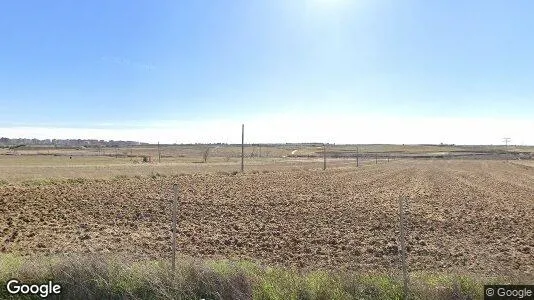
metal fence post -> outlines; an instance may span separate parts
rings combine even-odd
[[[356,165],[358,168],[359,164],[359,149],[360,148],[356,147],[356,153],[357,151],[356,156]]]
[[[175,184],[173,185],[174,195],[172,209],[172,264],[173,276],[174,276],[176,269],[176,240],[177,218],[177,213],[178,191],[178,186],[179,185]]]
[[[323,143],[323,170],[326,170],[326,145],[327,144]]]
[[[242,135],[241,154],[241,171],[243,174],[244,170],[244,124],[242,124]]]
[[[158,163],[161,163],[161,152],[160,147],[160,143],[158,140],[157,150],[158,148]]]
[[[406,220],[405,211],[408,207],[408,200],[404,197],[399,197],[399,233],[401,261],[402,266],[403,278],[403,291],[405,300],[409,299],[409,279],[406,260],[407,255],[406,250],[405,232]]]

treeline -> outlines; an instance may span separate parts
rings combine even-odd
[[[144,143],[133,141],[120,141],[108,140],[110,141],[91,139],[36,139],[18,138],[14,139],[3,137],[0,140],[0,146],[45,146],[68,147],[78,147],[82,146],[91,147],[114,147],[142,145],[146,145],[149,143]]]

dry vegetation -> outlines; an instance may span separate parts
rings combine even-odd
[[[239,170],[241,147],[231,145],[161,145],[161,162],[157,146],[141,146],[122,148],[78,148],[24,147],[11,150],[6,148],[0,149],[0,184],[4,182],[18,183],[26,181],[81,178],[90,179],[107,179],[119,176],[150,176],[155,174],[168,175],[203,173],[230,172]],[[423,158],[476,158],[510,160],[523,164],[529,164],[534,156],[534,147],[527,147],[480,146],[398,145],[359,145],[360,164],[375,163],[375,158],[380,162],[386,162],[388,158],[395,159],[416,157]],[[245,150],[246,170],[251,171],[309,170],[322,168],[322,148],[318,145],[246,145]],[[328,166],[333,168],[346,167],[355,165],[356,145],[327,145]],[[204,154],[209,147],[209,153],[204,164]],[[145,157],[151,158],[149,163],[142,162]]]
[[[58,149],[46,150],[24,149],[10,152],[6,149],[0,149],[0,180],[16,183],[39,180],[83,178],[88,179],[102,179],[125,175],[130,176],[150,176],[155,174],[168,175],[201,173],[232,172],[239,169],[240,159],[240,148],[231,146],[221,147],[211,147],[207,159],[208,163],[204,163],[203,155],[207,146],[162,146],[160,162],[156,147],[135,148],[128,150],[120,155],[115,155],[115,150],[109,149],[100,152],[96,149]],[[323,160],[319,157],[294,158],[289,156],[295,147],[267,147],[263,146],[260,153],[259,147],[246,147],[246,160],[247,170],[254,171],[264,171],[321,168]],[[353,164],[353,160],[344,159],[328,162],[334,167]],[[151,156],[151,163],[145,163],[141,161],[144,156]],[[316,149],[308,149],[309,153],[315,153]]]
[[[4,282],[11,278],[18,278],[27,282],[45,282],[51,278],[62,285],[61,299],[196,299],[262,300],[309,299],[401,299],[403,294],[401,280],[393,274],[317,271],[304,273],[289,269],[266,267],[242,261],[202,261],[184,258],[180,258],[177,263],[177,269],[173,272],[168,263],[160,261],[146,261],[136,262],[115,256],[73,255],[46,257],[23,258],[11,255],[0,255],[0,265],[5,266],[0,271],[0,282]],[[509,282],[504,278],[491,278],[462,276],[446,274],[430,274],[418,273],[412,274],[410,294],[410,299],[433,299],[438,300],[461,299],[478,299],[482,297],[481,284]],[[12,299],[5,290],[0,289],[0,298]]]

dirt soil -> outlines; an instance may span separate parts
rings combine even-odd
[[[398,199],[402,194],[410,198],[408,257],[410,270],[465,271],[491,275],[500,274],[520,274],[534,279],[534,168],[500,161],[436,161],[396,161],[391,163],[324,171],[320,170],[268,171],[251,174],[189,174],[152,178],[119,178],[107,180],[83,180],[37,186],[9,185],[0,186],[0,251],[26,255],[39,254],[84,252],[99,253],[121,253],[138,257],[164,258],[170,255],[172,184],[178,183],[180,191],[177,250],[182,254],[203,258],[251,259],[264,263],[308,269],[325,268],[329,269],[390,270],[398,267]]]

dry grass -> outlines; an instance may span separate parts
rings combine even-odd
[[[86,256],[75,255],[31,258],[0,254],[0,264],[5,267],[0,270],[0,283],[4,286],[9,279],[15,278],[24,283],[44,283],[51,280],[62,285],[61,299],[242,299],[274,300],[293,299],[402,299],[402,284],[397,275],[380,273],[334,272],[319,271],[303,273],[293,270],[267,267],[244,261],[202,261],[183,257],[178,260],[176,272],[172,271],[168,263],[161,261],[135,261],[109,256]],[[477,278],[463,275],[445,274],[428,274],[418,273],[412,275],[410,299],[478,299],[482,297],[482,285],[492,283],[504,283],[510,280],[501,278]],[[0,289],[0,298],[9,298],[6,289]]]
[[[70,157],[24,156],[15,157],[7,156],[0,156],[0,180],[13,183],[38,180],[78,178],[95,179],[107,179],[119,176],[151,176],[157,173],[168,176],[179,174],[208,173],[227,172],[229,173],[240,170],[240,159],[234,158],[227,159],[218,157],[210,157],[207,163],[201,163],[197,161],[182,161],[169,158],[163,158],[161,163],[154,162],[150,163],[140,163],[127,158],[97,157]],[[246,158],[245,172],[255,172],[300,169],[322,169],[322,159],[306,158],[301,159],[277,158]],[[329,168],[347,167],[355,164],[355,159],[331,159],[328,163]],[[360,165],[374,163],[374,160],[366,160],[360,159]]]
[[[224,145],[161,145],[161,161],[159,161],[157,146],[141,146],[121,148],[106,148],[102,150],[87,148],[74,149],[25,147],[16,150],[0,149],[0,180],[12,182],[20,182],[28,180],[42,180],[52,178],[110,178],[123,175],[134,176],[150,176],[156,173],[167,175],[190,173],[232,172],[240,169],[240,158],[241,150],[240,146]],[[245,149],[247,171],[306,169],[322,169],[322,147],[309,145],[248,145]],[[388,155],[423,155],[446,156],[451,153],[464,153],[468,151],[487,153],[492,151],[496,153],[505,151],[504,146],[447,146],[425,145],[359,145],[360,164],[375,163],[374,153],[378,153],[380,162],[385,162]],[[356,151],[356,145],[328,145],[328,168],[352,166],[355,162],[354,158]],[[530,153],[534,152],[534,147],[509,147],[507,151]],[[210,149],[208,163],[201,163],[207,146]],[[151,156],[152,163],[143,163],[143,156]],[[351,155],[351,159],[334,159]],[[523,154],[524,159],[529,154]]]

